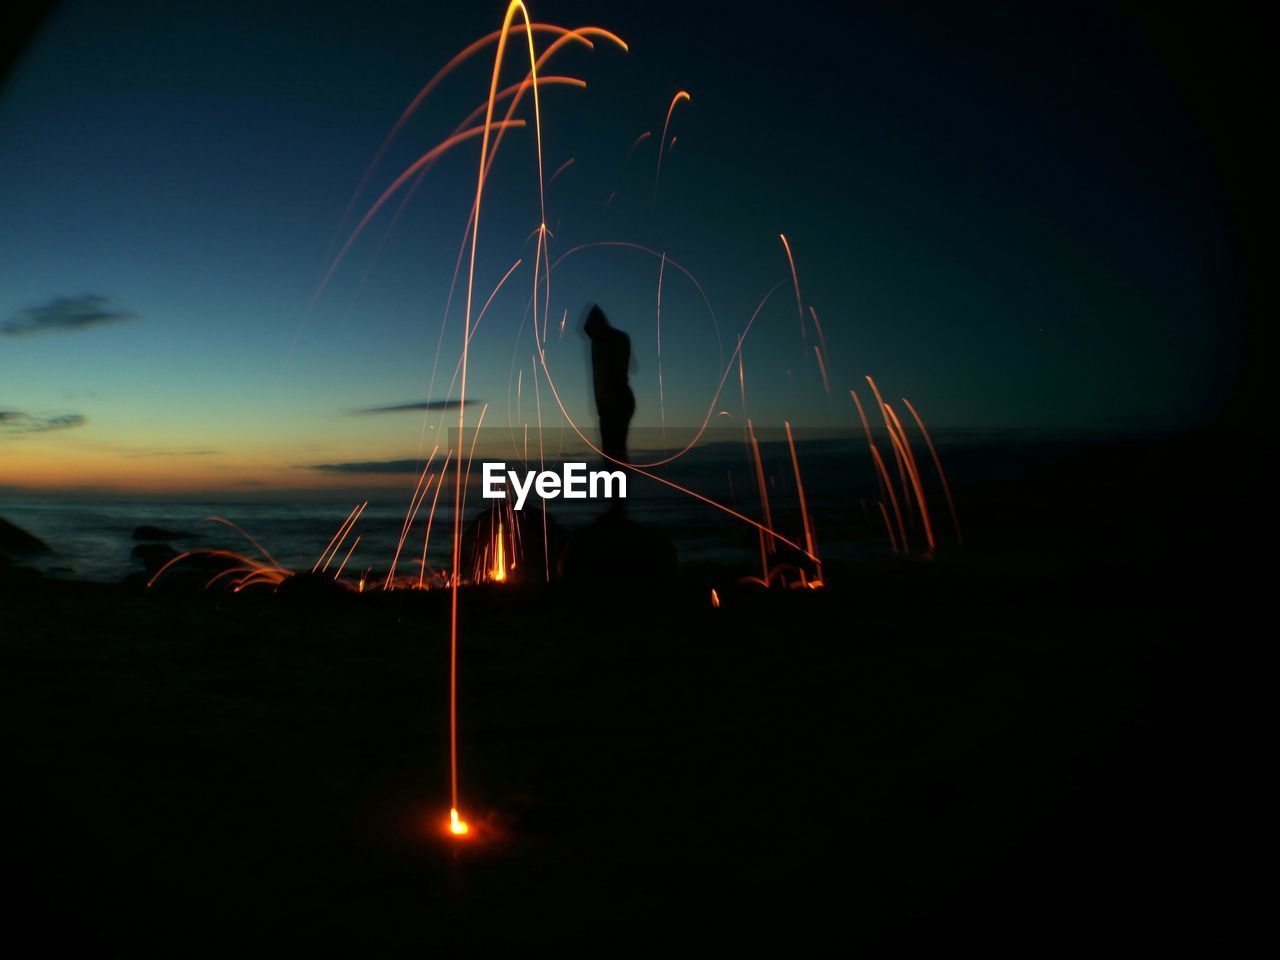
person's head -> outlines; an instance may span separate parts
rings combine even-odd
[[[593,304],[589,311],[584,325],[584,329],[589,336],[595,335],[596,333],[609,329],[610,325],[604,313],[598,304]]]

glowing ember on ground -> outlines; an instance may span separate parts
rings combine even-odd
[[[460,818],[457,809],[453,807],[450,811],[449,832],[456,837],[462,837],[468,835],[470,830],[468,823]]]

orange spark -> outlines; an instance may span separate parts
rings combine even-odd
[[[491,575],[493,580],[497,582],[504,582],[507,578],[507,567],[504,540],[504,531],[503,524],[499,520],[497,536],[495,560]]]
[[[346,535],[349,525],[353,524],[368,501],[364,504],[354,507],[318,559],[312,569],[312,573],[316,573],[322,562],[327,566],[332,557],[326,560],[331,550],[335,553],[340,548],[342,540]]]
[[[877,448],[873,444],[870,449],[877,469],[890,499],[901,536],[902,548],[904,553],[909,552],[909,547],[906,532],[898,502],[893,486],[889,478],[883,461]]]
[[[804,315],[800,290],[798,282],[798,276],[791,248],[785,234],[780,233],[779,235],[787,255],[790,271],[792,276],[803,343],[806,351],[808,347],[807,340],[807,333],[804,321]]]
[[[691,103],[691,96],[685,91],[681,90],[675,94],[669,106],[664,123],[656,169],[653,196],[656,202],[664,152],[669,124],[676,104],[682,100]]]
[[[890,444],[893,452],[902,487],[903,500],[909,517],[910,513],[910,495],[906,470],[904,462],[896,444]],[[884,420],[886,431],[892,436],[893,431],[883,399],[872,377],[868,374],[866,377]]]
[[[816,559],[817,555],[805,494],[791,429],[789,422],[784,421],[784,425],[790,450],[797,487],[798,496],[800,504],[807,551],[810,556]],[[816,561],[817,580],[821,581],[822,571],[822,566],[820,561]]]
[[[491,79],[489,100],[483,132],[475,198],[473,208],[469,267],[463,331],[459,413],[459,444],[464,433],[465,422],[468,346],[470,335],[477,244],[485,174],[493,123],[494,104],[498,90],[499,74],[508,37],[515,14],[519,11],[525,22],[533,94],[540,200],[543,226],[546,222],[540,111],[537,81],[537,59],[533,44],[531,19],[522,0],[510,0],[500,33]],[[456,809],[458,800],[457,725],[457,657],[459,566],[461,557],[462,509],[462,465],[460,455],[455,465],[455,505],[453,521],[453,542],[450,633],[450,764],[452,809],[451,821],[455,834],[459,833]]]
[[[360,541],[361,537],[357,536],[354,541],[335,574],[333,579],[336,581],[340,579],[342,572],[351,556],[354,552]]]
[[[510,128],[522,128],[526,125],[524,120],[506,120],[496,123],[488,123],[483,127],[475,127],[450,136],[420,157],[396,178],[361,219],[335,257],[312,297],[308,307],[313,306],[328,284],[337,268],[343,260],[354,242],[374,216],[394,193],[398,190],[425,165],[431,163],[443,153],[465,141],[483,135],[486,142],[491,127]]]
[[[830,390],[826,367],[824,362],[822,353],[819,347],[815,345],[814,350],[821,376],[825,392],[828,397],[830,396]]]
[[[920,429],[931,455],[941,482],[959,544],[963,546],[963,539],[956,511],[947,479],[938,455],[927,430],[920,417],[908,399],[904,397],[903,402],[911,413]]]
[[[436,479],[436,488],[425,531],[421,565],[418,583],[419,588],[423,587],[424,574],[427,569],[427,554],[430,535],[435,512],[439,496],[450,459],[453,453],[452,448],[447,453],[446,458]]]
[[[886,404],[885,409],[896,430],[891,430],[891,440],[898,449],[907,466],[909,476],[917,497],[918,509],[922,519],[930,551],[934,550],[936,546],[929,513],[913,452],[908,443],[900,422],[891,407]]]
[[[712,588],[710,593],[712,608],[720,608],[720,599],[716,590]]]
[[[651,136],[652,136],[652,131],[646,130],[639,135],[632,144],[624,157],[623,164],[625,164],[639,144]]]
[[[548,190],[550,187],[560,175],[561,173],[575,162],[575,158],[571,157],[556,169],[551,178],[548,181],[547,186]]]

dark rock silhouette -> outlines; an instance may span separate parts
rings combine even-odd
[[[149,575],[156,573],[159,569],[179,555],[174,548],[164,543],[143,543],[134,547],[130,555],[139,560]]]
[[[615,511],[609,511],[588,526],[576,531],[561,557],[560,573],[567,580],[620,579],[647,580],[667,580],[675,575],[678,557],[674,544],[666,536]]]
[[[352,591],[336,582],[332,574],[315,574],[306,572],[293,575],[282,581],[276,589],[276,593],[279,597],[290,600],[310,602],[329,598],[340,597],[346,598],[352,596]]]
[[[47,543],[4,519],[0,517],[0,553],[5,553],[11,555],[26,555],[45,554],[53,552]]]

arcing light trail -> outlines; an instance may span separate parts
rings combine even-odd
[[[687,91],[681,90],[674,95],[669,105],[663,127],[662,135],[659,141],[659,149],[655,173],[653,193],[653,200],[656,202],[661,174],[666,141],[666,137],[673,113],[677,104],[682,101],[691,102],[691,97]]]
[[[541,133],[541,118],[537,84],[537,58],[534,49],[532,23],[522,0],[511,0],[499,36],[492,77],[478,172],[472,224],[471,246],[462,342],[458,438],[460,444],[464,432],[468,353],[476,256],[487,158],[500,70],[508,36],[515,15],[518,11],[525,21],[535,114],[541,228],[544,234],[546,224]],[[451,829],[455,835],[459,833],[457,706],[457,659],[459,564],[461,552],[462,467],[460,455],[455,464],[455,507],[453,521],[453,549],[450,618],[450,763]],[[537,284],[535,267],[534,295],[536,304]],[[537,328],[536,305],[533,328]],[[540,243],[546,239],[540,234]]]
[[[433,473],[439,445],[422,461],[427,417],[424,413],[417,477],[381,589],[450,589],[449,662],[449,835],[461,838],[472,833],[463,814],[459,775],[459,589],[466,583],[507,584],[525,569],[525,533],[514,510],[491,509],[485,538],[478,523],[469,572],[463,576],[463,525],[471,464],[487,405],[480,412],[468,452],[464,450],[470,348],[478,328],[498,294],[527,259],[522,251],[476,313],[477,256],[487,183],[506,132],[527,127],[527,120],[514,115],[531,92],[534,142],[537,157],[538,221],[526,242],[532,241],[532,288],[513,343],[507,405],[514,380],[517,421],[522,419],[523,361],[516,367],[526,329],[530,331],[539,463],[545,465],[540,381],[544,379],[564,423],[598,456],[704,504],[758,531],[761,577],[742,578],[770,587],[776,583],[813,588],[823,586],[823,567],[790,421],[784,423],[801,523],[801,534],[788,536],[775,527],[769,485],[753,420],[748,417],[744,350],[751,332],[774,294],[786,283],[786,275],[767,290],[737,336],[732,352],[726,359],[719,323],[701,282],[667,253],[625,240],[596,241],[571,247],[552,260],[547,216],[547,190],[579,157],[571,157],[545,178],[541,91],[548,86],[586,87],[579,78],[541,74],[551,55],[572,43],[593,47],[591,37],[628,49],[622,39],[598,27],[566,28],[533,22],[523,1],[510,0],[501,28],[466,47],[429,80],[401,115],[372,159],[344,212],[331,248],[352,219],[357,203],[390,146],[436,87],[461,64],[490,45],[496,45],[487,99],[442,140],[397,175],[355,223],[333,257],[313,297],[314,304],[374,216],[409,183],[391,226],[438,158],[472,139],[480,142],[474,190],[442,316],[427,396],[431,399],[454,294],[466,259],[465,298],[459,356],[438,426],[456,402],[458,443],[446,447],[443,462]],[[664,457],[648,462],[623,462],[604,455],[567,409],[548,357],[552,276],[565,260],[587,249],[634,249],[659,260],[655,317],[659,407],[664,439]],[[689,443],[667,452],[662,334],[663,283],[668,264],[690,281],[706,306],[717,343],[719,374],[704,417]],[[760,519],[652,471],[681,459],[702,440],[736,365],[746,446],[760,505]],[[914,531],[913,501],[931,554],[937,542],[921,473],[908,436],[896,413],[867,376],[896,463],[903,496],[899,498],[858,397],[852,389],[881,494],[877,504],[893,554],[909,554],[908,519]],[[208,584],[223,583],[238,591],[251,586],[276,587],[295,575],[241,530],[263,557],[259,561],[230,551],[191,551],[165,564],[150,582],[192,557],[205,554],[221,565]],[[363,535],[358,532],[368,501],[353,507],[316,560],[311,573],[324,575],[346,589],[363,590],[372,568],[353,581],[342,576]],[[436,510],[451,467],[453,484],[450,572],[447,577],[430,569],[428,550]],[[692,98],[681,89],[668,104],[654,168],[653,201],[657,199],[664,159],[676,139],[668,136],[676,106]],[[520,82],[499,90],[499,79],[512,35],[525,38],[517,60],[528,58],[528,71]],[[425,530],[417,576],[396,575],[402,553],[424,509]],[[904,400],[931,454],[959,542],[961,529],[939,456],[917,411]],[[805,306],[791,243],[785,234],[778,234],[786,254],[805,355],[808,351]],[[816,308],[807,307],[819,341],[812,349],[826,394],[835,375]],[[541,534],[545,577],[552,577],[545,500]],[[780,544],[795,550],[795,564],[778,564]],[[629,146],[622,165],[653,132],[646,130]],[[535,34],[555,37],[540,55],[535,47]],[[787,584],[782,567],[797,571],[799,583]],[[524,423],[524,459],[528,462],[528,423]],[[498,103],[507,102],[505,117],[494,116]],[[719,606],[720,594],[712,590],[713,605]],[[567,310],[558,327],[563,337]]]

